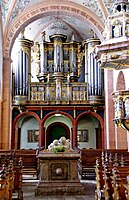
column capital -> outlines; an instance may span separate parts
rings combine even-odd
[[[12,63],[12,59],[9,57],[4,57],[3,60],[3,62],[9,62],[11,64]]]

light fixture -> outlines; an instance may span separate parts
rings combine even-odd
[[[58,117],[62,115],[60,113],[56,113],[55,116]]]

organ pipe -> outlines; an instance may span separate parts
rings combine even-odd
[[[95,58],[94,50],[95,46],[99,44],[100,43],[99,39],[95,38],[91,38],[84,42],[85,46],[85,72],[86,70],[85,80],[89,81],[88,82],[89,87],[88,91],[89,99],[92,98],[93,100],[94,96],[96,98],[98,96],[102,96],[102,88],[103,74],[103,70],[99,68],[97,61]]]
[[[21,34],[21,36],[18,40],[18,49],[17,58],[15,64],[14,76],[15,92],[14,90],[15,99],[20,99],[20,97],[25,97],[25,95],[28,99],[29,91],[29,87],[31,79],[31,47],[33,44],[33,42],[27,39],[25,39],[24,34],[24,30]]]

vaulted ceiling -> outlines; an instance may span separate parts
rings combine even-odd
[[[25,31],[25,37],[34,41],[40,41],[41,39],[41,34],[44,30],[46,33],[46,40],[49,41],[49,36],[53,34],[61,33],[67,35],[67,37],[68,41],[71,37],[73,31],[74,32],[76,40],[81,41],[93,36],[94,32],[92,31],[92,27],[87,23],[82,20],[83,19],[79,17],[73,13],[69,14],[66,12],[62,12],[59,10],[54,11],[56,12],[48,12],[43,16],[42,16],[37,19],[35,19],[26,26]],[[11,23],[12,23],[16,20],[21,13],[23,13],[28,9],[33,6],[38,6],[36,5],[43,2],[46,6],[51,3],[55,2],[57,6],[63,5],[63,1],[65,4],[69,2],[76,5],[76,7],[82,7],[90,12],[93,12],[98,19],[103,25],[104,27],[104,22],[109,14],[111,14],[113,10],[113,6],[114,0],[73,0],[69,1],[65,0],[52,0],[54,1],[48,0],[1,0],[2,19],[3,25],[3,30],[6,32]]]

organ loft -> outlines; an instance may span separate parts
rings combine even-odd
[[[62,195],[64,194],[73,195],[73,199],[77,199],[75,194],[79,194],[80,199],[107,199],[120,199],[125,200],[129,199],[129,171],[128,167],[129,163],[129,0],[90,0],[74,0],[70,1],[66,0],[60,1],[31,0],[25,1],[17,0],[1,0],[0,5],[0,122],[0,199],[5,200],[12,200],[13,193],[17,194],[17,199],[22,200],[24,196],[30,199],[37,199],[37,196],[50,195],[57,200],[57,194]],[[37,186],[28,184],[25,179],[28,175],[33,178]],[[88,178],[95,179],[89,183]]]
[[[103,83],[104,79],[103,70],[99,68],[94,52],[95,45],[100,44],[100,40],[94,36],[91,38],[82,42],[76,41],[74,32],[72,32],[70,40],[67,39],[67,35],[59,34],[49,35],[49,41],[46,41],[46,33],[42,31],[41,37],[41,41],[35,43],[25,38],[25,31],[22,31],[17,41],[18,46],[16,54],[17,56],[13,64],[13,99],[12,103],[13,109],[13,116],[16,116],[26,111],[30,110],[38,114],[41,119],[45,116],[46,113],[49,113],[55,110],[59,114],[63,111],[64,113],[64,107],[66,113],[70,113],[75,119],[77,116],[77,112],[83,113],[84,110],[91,111],[98,110],[98,113],[103,113],[104,98],[103,87]],[[39,135],[41,134],[40,141],[40,145],[45,147],[46,149],[50,142],[48,141],[47,134],[43,139],[43,135],[39,130]],[[72,145],[77,147],[77,139],[76,136]],[[72,132],[75,131],[71,129],[69,135],[70,139],[72,136]],[[35,76],[35,82],[32,81],[32,76]],[[12,147],[19,145],[15,143],[16,144],[12,144]],[[33,70],[31,69],[35,69],[35,74],[33,75]],[[99,145],[102,146],[101,142]]]

